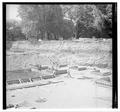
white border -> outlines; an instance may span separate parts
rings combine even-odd
[[[1,23],[0,28],[0,36],[1,34],[0,43],[0,58],[1,56],[0,60],[1,58],[0,63],[0,75],[1,73],[0,77],[1,81],[0,79],[0,112],[6,111],[9,112],[18,112],[16,111],[23,112],[45,112],[43,111],[49,112],[47,111],[53,112],[57,112],[61,111],[65,112],[65,111],[69,112],[67,111],[73,112],[77,111],[78,112],[78,111],[85,112],[120,112],[120,96],[119,92],[120,93],[119,89],[118,90],[118,104],[119,108],[117,109],[91,109],[93,108],[89,109],[91,108],[86,109],[88,108],[84,109],[37,109],[33,110],[25,109],[19,110],[21,109],[17,110],[18,109],[14,110],[5,110],[1,109],[3,108],[2,102],[3,104],[3,96],[2,98],[3,94],[2,94],[3,92],[3,83],[2,85],[3,81],[3,72],[2,74],[3,69],[3,65],[2,61],[3,62],[2,56],[3,50],[2,52],[3,46],[2,40],[3,38],[3,33],[2,35],[3,30],[2,28],[3,24],[2,19],[3,19],[2,14],[3,16],[2,11],[2,2],[29,2],[27,3],[32,2],[117,2],[117,15],[118,19],[117,17],[118,33],[118,38],[117,36],[118,41],[118,89],[119,87],[120,85],[120,77],[119,75],[120,71],[119,67],[120,69],[120,59],[119,61],[120,54],[119,50],[120,46],[119,28],[120,22],[119,24],[120,16],[120,12],[119,14],[120,8],[120,3],[118,2],[119,0],[94,0],[90,1],[92,0],[75,0],[77,1],[71,0],[60,0],[62,1],[56,0],[31,0],[27,1],[23,0],[1,0],[0,5],[0,13],[1,11],[0,18],[1,18],[0,25]]]

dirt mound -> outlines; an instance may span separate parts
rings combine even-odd
[[[27,41],[19,41],[13,42],[13,44],[9,52],[7,50],[8,54],[6,58],[7,64],[7,69],[8,71],[21,69],[25,69],[29,68],[29,64],[34,64],[34,65],[38,64],[52,66],[52,63],[48,57],[53,57],[54,59],[57,58],[61,62],[63,63],[67,61],[67,63],[75,65],[84,65],[93,66],[97,66],[101,68],[103,67],[104,68],[108,67],[111,68],[112,66],[112,53],[110,52],[112,48],[112,42],[110,39],[105,41],[101,41],[97,40],[96,41],[92,39],[82,41],[82,38],[80,42],[72,41],[43,41],[35,45],[34,45]],[[19,53],[15,51],[20,51]]]

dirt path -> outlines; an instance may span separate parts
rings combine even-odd
[[[97,75],[93,74],[95,75],[90,74],[90,72],[86,71],[79,72],[79,75],[73,71],[76,75],[75,74],[73,78],[69,78],[65,76],[67,75],[61,75],[61,76],[54,79],[47,80],[55,82],[60,81],[62,82],[58,83],[43,86],[39,86],[31,88],[27,88],[19,89],[11,91],[7,91],[7,104],[14,104],[14,105],[18,104],[20,106],[17,108],[44,108],[42,109],[51,108],[93,108],[112,108],[112,89],[111,87],[99,86],[95,83],[95,80],[101,77],[101,76],[94,77]],[[87,73],[88,78],[82,78],[84,75],[85,77]]]

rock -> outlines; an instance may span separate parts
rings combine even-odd
[[[66,64],[63,64],[59,65],[59,67],[66,67],[68,65]]]
[[[78,66],[71,66],[70,69],[78,70]]]
[[[30,82],[30,79],[21,79],[21,81],[20,79],[21,83],[25,83]]]
[[[6,107],[9,108],[13,108],[15,106],[12,104],[10,104]]]
[[[96,64],[96,66],[100,68],[104,68],[108,67],[108,64],[106,63],[99,63],[101,64]]]
[[[61,70],[57,69],[59,70],[55,70],[55,75],[63,74],[67,74],[67,69],[59,69]]]
[[[103,76],[108,76],[112,74],[111,72],[107,72],[103,73]]]
[[[45,70],[49,68],[47,65],[42,65],[40,69],[38,70]]]
[[[55,76],[53,75],[45,75],[41,77],[43,78],[41,79],[48,79],[55,78]]]
[[[100,72],[100,70],[96,70],[98,69],[91,71],[93,72]]]
[[[33,77],[35,78],[31,78],[31,80],[32,82],[39,81],[43,78],[41,77]]]
[[[78,71],[86,70],[88,68],[84,67],[80,67],[79,69],[78,67]]]

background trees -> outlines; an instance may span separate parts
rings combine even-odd
[[[82,5],[78,7],[77,15],[78,15],[77,25],[76,26],[77,38],[82,37],[87,37],[85,38],[95,36],[97,38],[111,38],[112,32],[112,5],[107,5],[101,4],[103,5]]]
[[[49,39],[53,38],[54,39],[58,39],[62,34],[62,30],[64,27],[63,28],[64,23],[63,19],[62,8],[61,9],[60,5],[21,5],[19,8],[19,15],[22,19],[23,20],[22,23],[22,30],[23,32],[26,36],[26,38],[30,38],[33,37],[39,39],[39,38],[44,39]]]
[[[6,24],[6,40],[11,41],[9,40],[14,40],[12,41],[16,40],[20,40],[25,39],[25,35],[23,34],[21,30],[21,26],[17,21],[11,20],[9,21],[7,21]]]
[[[62,37],[64,39],[69,39],[74,36],[76,37],[74,38],[84,38],[82,37],[89,38],[93,37],[100,38],[110,38],[112,35],[112,5],[108,4],[95,4],[87,5],[89,4],[73,5],[59,5],[53,4],[55,5],[20,5],[18,10],[19,16],[20,16],[22,20],[21,24],[18,25],[15,21],[13,22],[7,22],[6,32],[7,34],[7,39],[11,39],[15,40],[15,37],[21,38],[23,37],[26,39],[37,39],[35,40],[42,39],[46,39],[50,40],[51,39],[55,39],[57,40]]]
[[[88,5],[84,4],[85,5],[81,4],[83,5],[64,5],[62,6],[63,10],[63,12],[65,12],[64,16],[66,16],[72,20],[75,24],[75,30],[76,38],[81,38],[79,37],[83,38],[81,37],[89,38],[93,37],[93,36],[97,38],[111,38],[112,36],[112,5],[110,4],[94,4],[96,5],[92,4],[93,5],[86,4]]]

